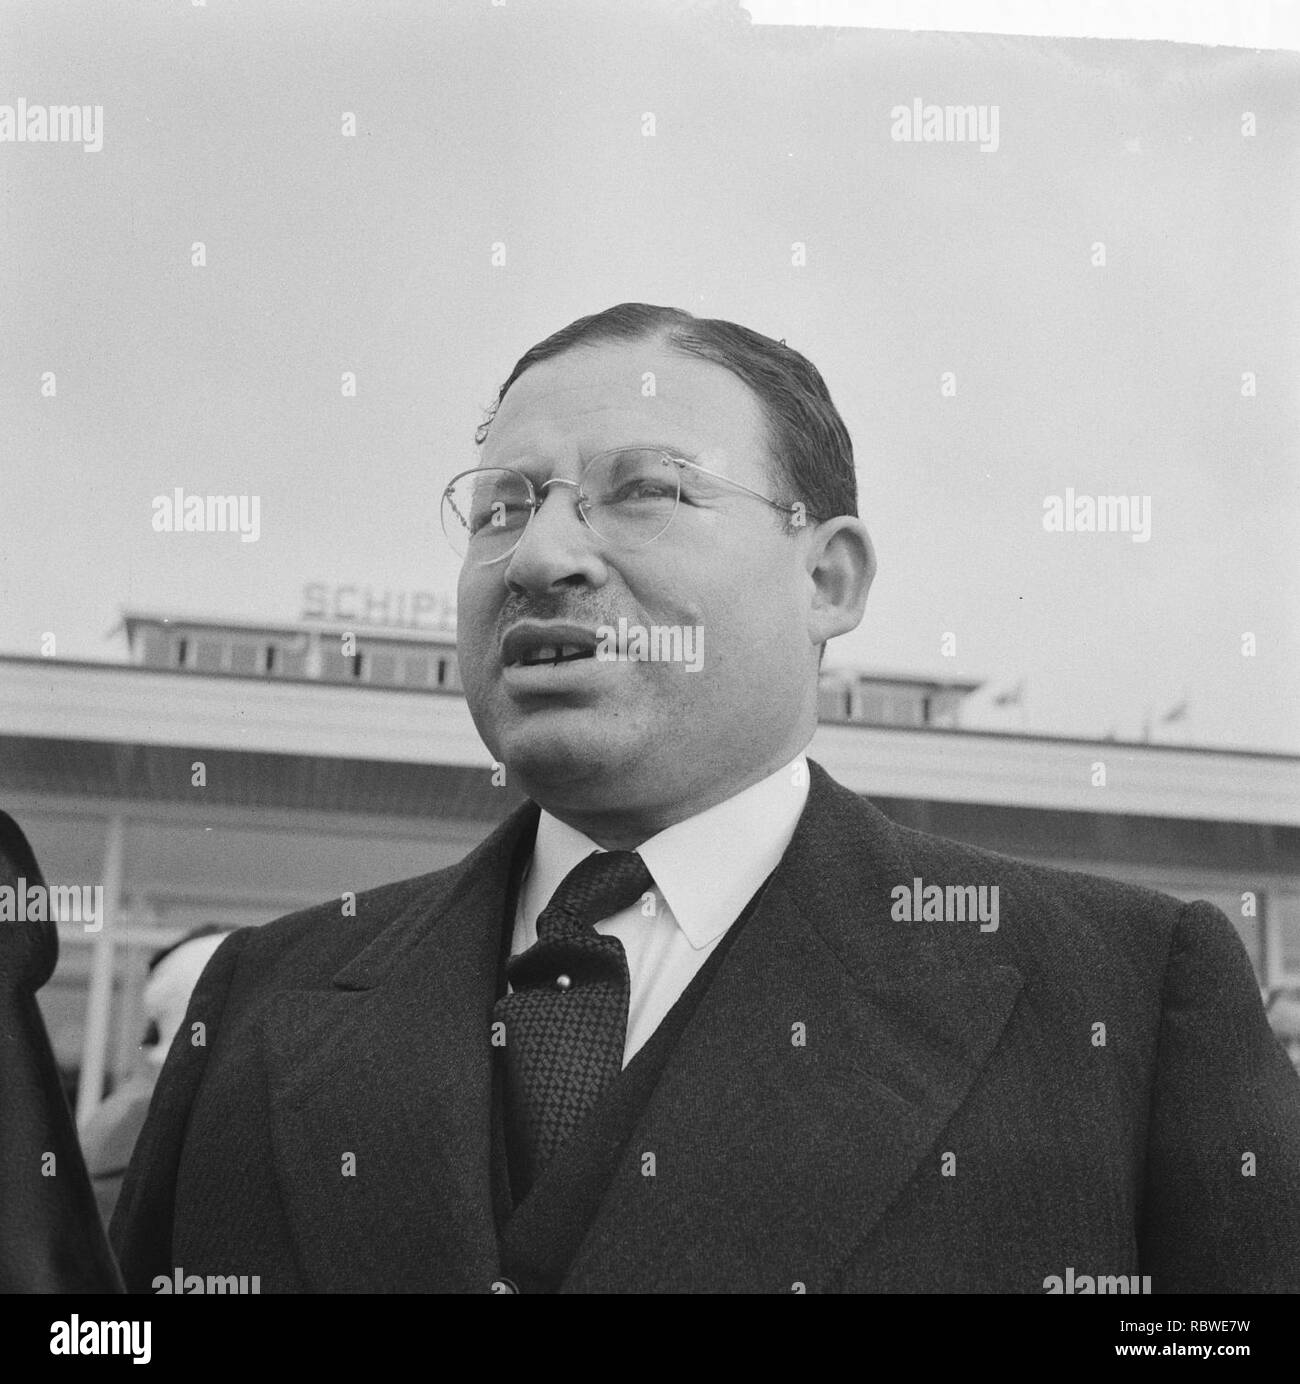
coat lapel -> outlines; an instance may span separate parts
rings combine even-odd
[[[486,1291],[499,1270],[489,1177],[491,1086],[489,1034],[508,881],[515,848],[535,830],[537,808],[527,803],[454,870],[415,890],[376,939],[333,976],[330,988],[281,992],[265,1022],[264,1039],[271,1080],[272,1140],[300,1267],[311,1291]]]
[[[564,1291],[799,1291],[824,1289],[927,1157],[938,1159],[935,1143],[991,1055],[1023,983],[1019,971],[977,955],[980,946],[937,940],[935,930],[890,919],[890,889],[914,877],[898,832],[881,813],[832,781],[815,763],[808,804],[785,856],[670,1059],[564,1286]]]
[[[890,920],[890,889],[913,878],[901,836],[884,816],[813,766],[809,802],[785,856],[670,1059],[564,1285],[566,1291],[815,1291],[827,1287],[928,1156],[993,1051],[1023,983],[1016,969],[935,939],[935,930]],[[488,1040],[510,866],[521,840],[535,829],[537,808],[528,803],[457,867],[414,890],[381,933],[321,989],[282,992],[264,1022],[275,1156],[300,1266],[309,1289],[338,1291],[484,1291],[500,1271],[490,1187],[491,1052]],[[348,1153],[355,1156],[354,1176],[343,1176]]]

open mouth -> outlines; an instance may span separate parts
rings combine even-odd
[[[594,657],[594,650],[571,645],[545,646],[524,652],[511,666],[531,667],[545,665],[556,665]]]
[[[554,666],[594,658],[597,647],[596,632],[581,625],[555,622],[521,621],[509,629],[502,642],[501,653],[502,664],[507,668]]]

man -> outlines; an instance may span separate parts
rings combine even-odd
[[[94,1111],[79,1137],[100,1214],[106,1225],[111,1220],[136,1141],[146,1118],[159,1074],[188,1007],[189,999],[206,965],[233,925],[210,923],[192,929],[175,942],[156,951],[147,964],[148,976],[142,999],[147,1023],[139,1065]]]
[[[186,1020],[206,1025],[207,1046],[178,1045],[169,1060],[113,1226],[130,1287],[169,1273],[260,1274],[263,1290],[1042,1292],[1065,1276],[1149,1276],[1153,1291],[1300,1290],[1300,1085],[1266,1025],[1247,958],[1225,917],[1207,905],[1019,863],[901,829],[807,761],[824,643],[859,624],[876,562],[857,508],[851,443],[819,375],[797,352],[741,327],[632,303],[572,324],[522,357],[480,433],[481,465],[447,485],[443,527],[464,559],[458,597],[461,672],[474,721],[496,761],[531,800],[458,866],[365,894],[351,918],[330,904],[231,937],[206,970]],[[995,901],[996,925],[904,919],[899,905],[918,879],[950,899]]]

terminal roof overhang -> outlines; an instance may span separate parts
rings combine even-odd
[[[134,648],[140,630],[161,628],[203,636],[230,632],[251,636],[274,636],[304,639],[309,636],[336,637],[350,633],[361,642],[403,643],[415,646],[454,647],[456,635],[453,628],[417,628],[374,625],[366,623],[323,620],[310,622],[272,622],[220,617],[188,617],[132,611],[124,613],[120,622],[110,633],[126,632],[128,647]]]
[[[378,813],[428,803],[430,793],[472,819],[498,817],[505,790],[491,786],[492,758],[477,734],[463,696],[457,694],[149,669],[138,666],[5,657],[0,660],[0,777],[11,786],[36,776],[50,793],[188,794],[188,766],[201,750],[208,765],[222,763],[224,790],[249,807],[275,799],[320,810],[372,801]],[[939,803],[981,803],[1016,808],[1300,826],[1300,758],[1292,756],[947,730],[822,724],[809,751],[840,783],[873,798]],[[1093,764],[1106,764],[1106,787],[1093,787]]]

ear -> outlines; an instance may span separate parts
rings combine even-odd
[[[812,603],[809,612],[809,641],[815,646],[857,627],[863,617],[867,598],[877,567],[874,547],[864,522],[852,516],[840,516],[817,526],[810,534],[810,544],[807,555],[807,569],[813,585]]]

